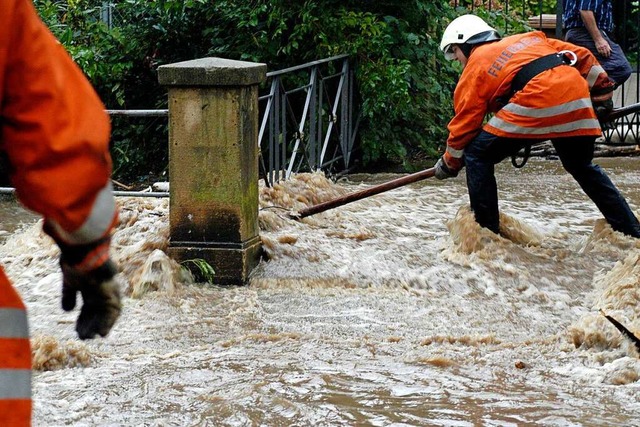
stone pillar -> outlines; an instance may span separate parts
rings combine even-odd
[[[168,88],[169,108],[170,256],[178,261],[204,259],[215,269],[215,284],[245,284],[249,274],[259,261],[260,249],[258,214],[258,85],[266,78],[267,65],[216,58],[204,58],[161,66],[158,70],[159,83]]]

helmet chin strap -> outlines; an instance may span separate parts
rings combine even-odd
[[[469,58],[471,51],[475,45],[472,45],[468,43],[464,43],[458,45],[461,51],[467,59]]]
[[[469,59],[471,52],[473,48],[482,44],[489,43],[500,40],[499,34],[494,30],[490,30],[488,31],[484,31],[475,35],[471,37],[464,43],[457,44],[460,49],[467,59]]]
[[[490,43],[497,40],[487,40],[489,41],[485,41],[473,43],[465,42],[467,43],[458,44],[458,45],[460,49],[467,59],[469,59],[472,50],[476,47],[483,44]]]

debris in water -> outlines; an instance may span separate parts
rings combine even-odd
[[[49,371],[71,367],[76,367],[80,366],[84,367],[89,366],[91,359],[91,354],[83,343],[76,341],[69,341],[65,343],[61,343],[55,338],[51,336],[39,335],[32,338],[31,342],[32,350],[32,366],[34,371]]]
[[[640,351],[640,339],[623,325],[615,319],[607,314],[602,310],[599,312],[608,320],[625,336],[631,340],[634,344],[637,350]]]
[[[444,368],[454,366],[457,364],[452,360],[443,356],[434,356],[436,357],[423,358],[419,358],[416,360],[418,363],[427,364],[437,367]]]

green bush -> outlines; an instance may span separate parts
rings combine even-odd
[[[455,64],[445,60],[437,49],[442,32],[450,20],[465,9],[455,10],[449,3],[426,0],[333,0],[311,1],[275,0],[220,0],[214,2],[203,0],[120,0],[115,2],[114,25],[111,29],[100,21],[101,0],[37,0],[35,4],[43,19],[90,78],[109,109],[144,109],[167,108],[166,90],[157,84],[157,67],[164,64],[207,56],[214,56],[267,63],[271,71],[347,52],[356,60],[356,74],[362,120],[358,133],[363,163],[371,167],[395,164],[411,169],[433,160],[442,150],[447,134],[446,123],[452,116],[452,93],[460,71]],[[132,179],[141,175],[161,173],[166,167],[168,158],[166,119],[114,119],[113,144],[116,179]],[[513,11],[507,13],[496,7],[489,12],[477,12],[497,27],[519,30],[524,28]]]

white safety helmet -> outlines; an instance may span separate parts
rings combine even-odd
[[[495,29],[490,26],[481,18],[475,15],[467,14],[456,18],[448,25],[444,32],[440,46],[441,51],[445,54],[446,59],[451,60],[455,59],[451,46],[454,44],[467,44],[472,45],[479,44],[500,39],[500,35]]]

